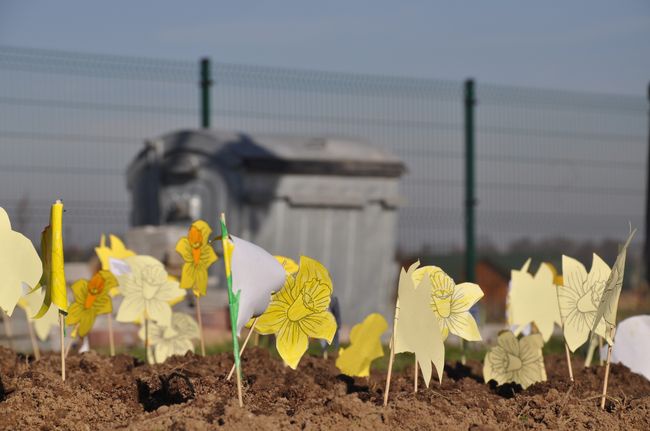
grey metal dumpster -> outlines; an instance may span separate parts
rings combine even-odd
[[[271,135],[257,136],[218,130],[183,130],[170,133],[148,142],[128,169],[128,186],[132,196],[132,222],[134,226],[157,225],[188,226],[194,219],[203,218],[216,228],[220,211],[227,213],[230,232],[260,245],[270,252],[298,259],[301,254],[320,260],[330,271],[345,323],[353,324],[375,311],[391,317],[398,270],[395,260],[397,209],[400,198],[398,186],[405,167],[398,159],[365,142],[342,139]]]

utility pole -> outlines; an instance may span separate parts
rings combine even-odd
[[[206,57],[201,59],[200,64],[200,89],[201,97],[200,95],[201,127],[205,129],[210,128],[211,103],[210,94],[210,90],[213,83],[211,75],[211,64],[210,59]]]

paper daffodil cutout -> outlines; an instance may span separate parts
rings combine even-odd
[[[443,270],[435,266],[425,266],[417,269],[413,274],[414,285],[418,286],[423,278],[429,278],[431,287],[430,306],[438,319],[438,323],[442,332],[443,342],[447,338],[450,332],[468,341],[478,341],[482,340],[477,324],[469,311],[472,306],[482,298],[484,294],[479,286],[473,283],[463,283],[456,285],[452,278],[447,275]]]
[[[199,328],[197,322],[190,316],[184,313],[173,312],[170,326],[164,326],[153,323],[148,326],[150,349],[153,349],[153,355],[149,353],[148,358],[150,363],[162,363],[168,358],[174,355],[183,355],[189,351],[194,351],[193,339],[194,340],[199,338]],[[139,331],[139,337],[145,341],[145,329],[143,325]]]
[[[0,308],[10,317],[23,292],[23,282],[29,286],[37,286],[42,274],[42,263],[31,241],[20,233],[12,230],[9,218],[5,210],[0,206]]]
[[[365,377],[370,375],[370,366],[372,361],[383,356],[384,352],[381,340],[381,336],[387,329],[388,325],[384,317],[377,313],[372,313],[365,318],[364,321],[356,325],[351,329],[350,336],[350,346],[346,348],[341,348],[336,363],[336,367],[344,374],[351,376]]]
[[[50,220],[50,224],[43,230],[41,238],[41,246],[43,257],[43,275],[41,283],[45,289],[45,294],[43,303],[35,318],[41,318],[49,309],[52,303],[57,307],[60,312],[66,315],[68,308],[67,287],[64,269],[64,254],[62,232],[63,203],[58,199],[51,207]]]
[[[528,259],[520,270],[511,270],[511,286],[508,297],[509,307],[509,324],[519,327],[515,330],[515,336],[522,332],[525,326],[531,323],[535,323],[545,342],[549,340],[553,332],[554,324],[562,325],[558,303],[557,287],[554,283],[554,274],[551,268],[545,264],[541,265],[534,276],[528,271],[532,260]]]
[[[186,291],[180,288],[178,282],[169,280],[167,273],[162,263],[150,256],[138,256],[127,257],[125,261],[131,269],[129,273],[117,276],[120,292],[124,297],[117,314],[116,320],[122,322],[134,322],[144,318],[152,320],[163,326],[169,326],[171,322],[172,311],[169,301],[185,295]]]
[[[216,261],[217,257],[209,241],[212,230],[206,221],[200,220],[193,222],[190,227],[187,236],[180,239],[176,245],[176,251],[180,254],[184,261],[182,270],[180,287],[184,289],[192,289],[196,296],[206,296],[208,277],[208,267]]]
[[[578,261],[568,256],[562,255],[563,280],[565,285],[558,287],[558,301],[563,324],[563,332],[569,349],[573,352],[587,341],[594,322],[595,316],[606,284],[611,272],[609,266],[597,255],[593,254],[591,269],[588,274],[583,265]],[[604,322],[600,322],[595,332],[600,336],[605,337],[605,327]]]
[[[616,316],[618,307],[618,303],[623,284],[626,255],[627,249],[637,229],[631,230],[627,240],[620,250],[605,286],[598,308],[595,315],[592,330],[595,333],[602,320],[605,324],[605,339],[610,346],[614,344],[614,330],[616,326]]]
[[[442,378],[445,351],[441,328],[438,323],[438,318],[431,308],[432,281],[430,277],[422,277],[416,288],[414,281],[414,274],[419,265],[419,261],[410,266],[407,272],[401,269],[398,290],[398,310],[396,317],[395,331],[393,338],[395,353],[408,352],[413,352],[420,367],[426,386],[429,386],[432,373],[432,362],[436,369],[440,383]]]
[[[534,383],[546,380],[546,373],[543,360],[542,349],[544,342],[541,334],[532,334],[519,339],[510,331],[503,331],[498,335],[497,345],[489,350],[485,358],[483,371],[485,383],[495,380],[499,385],[510,382],[519,383],[524,389]]]
[[[287,274],[292,275],[293,275],[297,272],[299,268],[298,265],[293,259],[283,256],[276,255],[275,258],[282,266],[285,270]]]
[[[102,234],[100,240],[100,246],[95,247],[95,251],[100,261],[103,270],[112,270],[111,260],[123,260],[129,257],[137,255],[134,251],[127,249],[121,239],[113,234],[109,234],[110,243],[110,247],[106,246],[106,238],[104,234]]]
[[[36,335],[41,341],[45,341],[48,337],[53,326],[57,326],[59,321],[58,311],[54,308],[51,307],[40,319],[34,319],[33,317],[39,309],[44,300],[45,292],[44,288],[40,288],[36,289],[32,289],[21,298],[18,305],[24,310],[28,320],[33,324]]]
[[[266,311],[273,293],[280,291],[288,277],[283,267],[274,257],[259,246],[234,236],[230,235],[234,247],[232,251],[231,261],[232,287],[234,294],[239,296],[239,307],[237,323],[237,334],[239,335],[241,330],[252,317],[259,316]]]
[[[267,309],[260,317],[255,328],[260,334],[275,334],[277,350],[282,358],[291,368],[295,369],[308,347],[309,338],[315,338],[324,339],[331,343],[337,328],[335,318],[328,310],[333,290],[331,279],[328,272],[323,265],[313,259],[302,256],[295,279],[291,276],[287,277],[282,289],[273,295],[271,302]],[[233,276],[237,273],[233,266]]]
[[[81,279],[77,281],[72,285],[75,301],[70,307],[66,320],[66,325],[78,325],[76,329],[76,334],[80,337],[85,337],[90,331],[95,321],[97,315],[104,314],[108,314],[112,312],[112,301],[109,294],[110,290],[116,287],[118,283],[114,276],[110,271],[100,270],[89,280]]]

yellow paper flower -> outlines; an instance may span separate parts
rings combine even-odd
[[[431,282],[431,307],[437,317],[444,342],[450,332],[468,341],[478,341],[482,339],[475,320],[469,311],[471,307],[483,297],[483,292],[477,284],[471,283],[463,283],[456,285],[452,278],[447,275],[443,270],[435,266],[424,266],[414,271],[413,278],[414,283],[417,287],[424,276],[428,276]]]
[[[121,261],[129,257],[137,255],[134,251],[128,249],[117,235],[109,234],[110,243],[110,247],[106,247],[106,238],[103,233],[100,238],[100,245],[94,249],[101,263],[102,270],[111,271],[112,269],[112,262],[114,266],[116,261]],[[119,289],[115,288],[110,289],[109,293],[112,298],[119,294]]]
[[[145,318],[150,319],[164,326],[170,326],[172,311],[169,301],[185,295],[186,291],[179,288],[178,282],[170,281],[162,263],[150,256],[137,256],[127,257],[125,261],[130,268],[130,272],[117,277],[119,284],[120,292],[124,297],[117,314],[116,320],[122,322],[133,322]]]
[[[336,361],[336,367],[344,374],[351,376],[365,377],[370,375],[370,366],[373,360],[377,359],[384,356],[384,352],[381,340],[381,336],[389,326],[384,318],[381,314],[373,313],[365,317],[364,321],[356,325],[351,329],[350,336],[350,347],[339,349],[339,355]]]
[[[10,317],[23,292],[22,283],[36,287],[42,274],[42,265],[37,252],[30,240],[20,233],[12,230],[9,218],[4,209],[0,206],[0,308]]]
[[[484,379],[486,383],[491,380],[495,380],[500,385],[505,383],[512,382],[520,384],[524,389],[536,382],[546,381],[546,374],[542,355],[543,339],[539,333],[526,336],[518,340],[511,331],[503,331],[498,335],[497,345],[487,352],[484,362]]]
[[[297,263],[292,259],[284,256],[276,255],[275,258],[283,267],[288,275],[293,275],[297,272],[299,268]]]
[[[262,334],[275,334],[277,349],[282,359],[294,370],[308,347],[309,338],[326,339],[330,344],[335,334],[337,325],[334,317],[328,310],[333,290],[331,281],[328,271],[316,260],[302,256],[300,260],[299,269],[295,279],[291,276],[287,277],[284,285],[281,290],[272,296],[271,302],[267,309],[259,318],[255,329]]]
[[[164,326],[154,323],[149,324],[148,330],[149,342],[149,349],[153,350],[153,354],[148,355],[149,363],[162,363],[168,358],[174,355],[183,355],[189,351],[194,351],[194,346],[192,340],[199,338],[199,328],[197,322],[190,316],[184,313],[175,312],[172,315],[170,326]],[[139,336],[144,342],[145,338],[145,329],[143,325],[139,331]]]
[[[72,285],[75,301],[70,307],[66,320],[66,325],[78,325],[76,332],[79,337],[84,337],[89,333],[95,321],[97,315],[112,313],[112,301],[108,291],[117,286],[117,281],[110,271],[100,270],[89,280],[81,279],[77,281]]]
[[[176,251],[180,254],[184,261],[182,270],[180,287],[184,289],[193,289],[195,296],[202,296],[206,295],[208,276],[208,267],[216,261],[217,257],[209,241],[212,230],[206,222],[202,220],[197,220],[190,227],[187,236],[180,239],[176,245]]]

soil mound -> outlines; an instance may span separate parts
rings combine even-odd
[[[481,380],[481,363],[471,361],[466,367],[448,363],[442,385],[433,380],[427,389],[421,380],[419,393],[413,394],[413,369],[393,374],[389,406],[382,407],[385,373],[375,373],[368,379],[353,379],[339,374],[332,359],[304,357],[297,371],[286,368],[265,350],[250,348],[243,357],[245,407],[241,410],[236,403],[236,382],[224,380],[233,362],[229,354],[221,354],[204,358],[191,354],[170,359],[164,364],[149,366],[125,354],[110,358],[92,352],[68,357],[66,383],[60,382],[58,354],[47,354],[39,361],[0,347],[0,430],[39,430],[168,429],[173,430],[244,429],[343,429],[378,430],[401,429],[471,430],[536,429],[605,429],[650,430],[650,382],[621,365],[614,365],[611,370],[607,410],[601,411],[598,406],[604,367],[583,369],[577,359],[573,365],[577,380],[573,385],[569,382],[564,357],[553,356],[545,358],[549,382],[534,385],[524,391],[516,385],[486,385]]]

